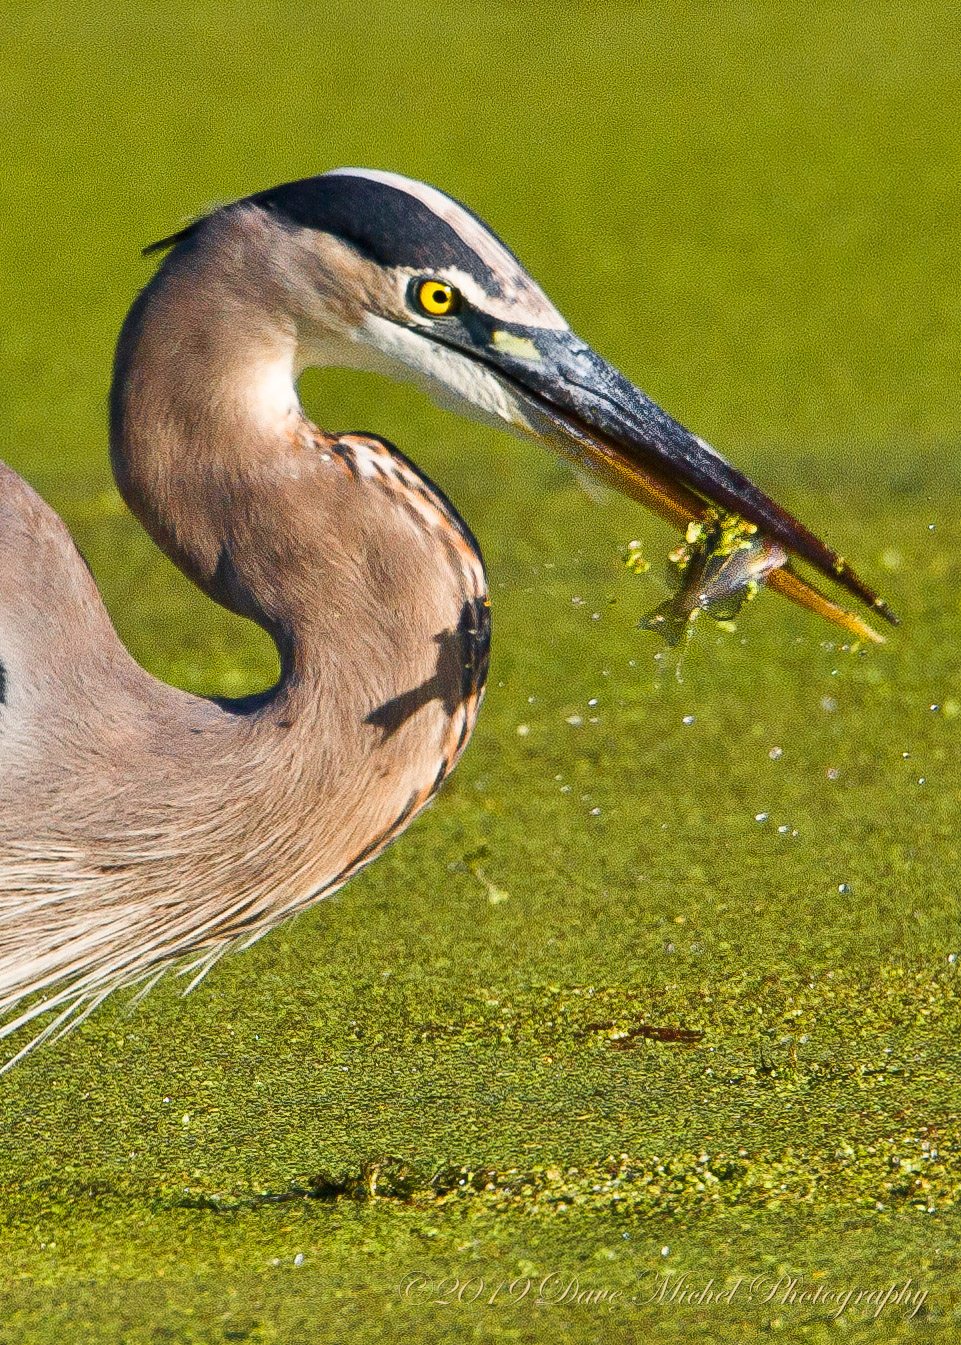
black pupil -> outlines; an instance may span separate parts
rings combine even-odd
[[[433,291],[433,302],[438,306],[442,306],[447,300],[447,293],[442,289],[438,288]]]

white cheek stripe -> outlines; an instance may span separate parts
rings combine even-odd
[[[409,381],[412,376],[435,401],[444,408],[494,424],[506,424],[527,431],[533,430],[520,399],[485,366],[413,330],[368,313],[364,326],[374,347],[375,361],[368,367],[377,368],[394,378]]]

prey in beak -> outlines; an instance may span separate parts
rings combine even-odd
[[[706,443],[677,422],[571,331],[500,322],[464,304],[456,326],[434,328],[434,339],[486,367],[511,394],[512,422],[608,485],[630,496],[687,534],[692,526],[703,529],[684,583],[671,603],[673,618],[687,620],[692,612],[735,609],[762,583],[859,638],[881,643],[884,638],[859,615],[838,604],[795,571],[792,560],[801,560],[894,626],[899,621],[888,605],[842,557]],[[750,526],[751,539],[742,531],[736,559],[712,543],[719,522],[729,530],[740,521]],[[666,632],[666,623],[653,623]]]

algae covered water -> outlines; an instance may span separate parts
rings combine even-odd
[[[725,632],[704,621],[676,652],[636,624],[668,594],[658,561],[678,538],[625,500],[590,501],[562,466],[524,444],[433,410],[417,393],[354,374],[305,375],[302,393],[319,424],[384,433],[441,483],[477,534],[489,563],[495,624],[491,682],[475,741],[436,803],[378,863],[323,906],[216,969],[186,1001],[168,980],[130,1017],[120,1000],[1,1080],[2,1340],[96,1340],[487,1339],[743,1339],[745,1326],[834,1338],[834,1318],[874,1339],[949,1339],[958,1306],[959,841],[959,471],[958,25],[941,6],[681,6],[428,4],[414,14],[381,0],[359,16],[347,6],[173,5],[161,14],[107,3],[83,18],[34,2],[5,16],[4,205],[0,275],[3,455],[63,512],[92,565],[123,639],[153,672],[197,692],[235,695],[270,682],[274,655],[258,633],[214,610],[161,559],[120,505],[107,473],[103,409],[112,343],[129,300],[149,272],[137,249],[210,202],[342,163],[390,168],[432,181],[473,206],[509,242],[584,337],[856,564],[903,618],[884,646],[866,649],[763,591]],[[638,577],[620,559],[634,537],[653,566]]]

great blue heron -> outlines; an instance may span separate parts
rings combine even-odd
[[[171,962],[192,954],[198,978],[226,948],[248,944],[289,915],[333,892],[378,854],[423,808],[457,761],[475,724],[488,662],[488,598],[482,559],[474,538],[445,496],[390,444],[368,435],[329,435],[308,422],[295,383],[306,366],[338,365],[410,379],[460,409],[536,437],[683,526],[713,503],[756,523],[761,533],[888,616],[886,607],[845,562],[699,439],[684,429],[578,338],[507,247],[471,212],[438,190],[392,173],[346,169],[276,187],[216,210],[149,250],[168,253],[123,323],[110,400],[111,463],[123,498],[159,546],[209,597],[267,630],[279,649],[282,674],[273,690],[238,700],[202,699],[160,683],[136,665],[116,636],[90,573],[61,521],[16,473],[0,465],[0,1007],[4,1037],[51,1010],[53,1020],[29,1045],[70,1027],[119,985],[153,981]],[[785,568],[771,576],[774,586],[854,629],[867,629]]]

